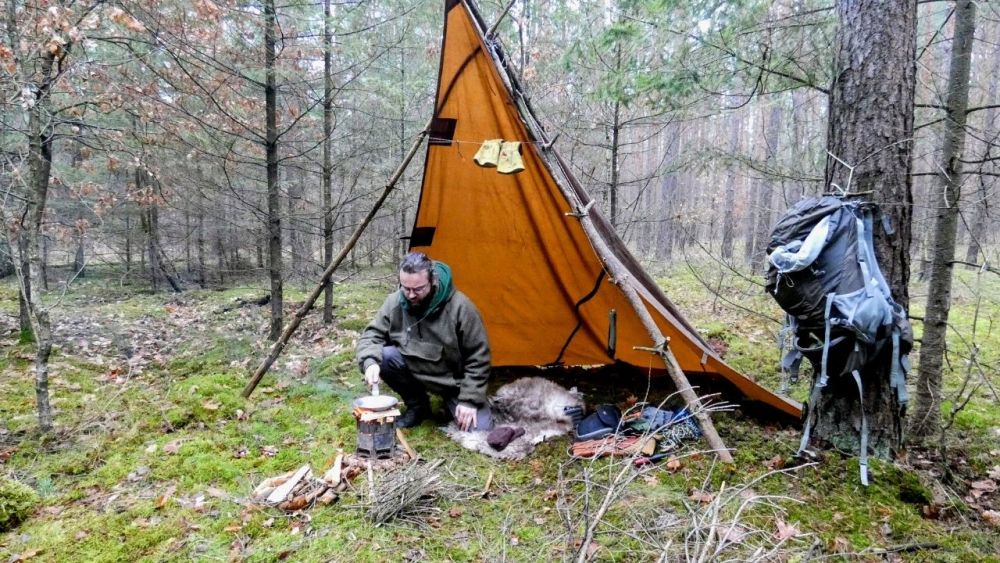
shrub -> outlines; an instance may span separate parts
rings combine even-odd
[[[35,491],[21,482],[0,476],[0,532],[4,532],[13,528],[25,519],[32,511],[40,499]]]

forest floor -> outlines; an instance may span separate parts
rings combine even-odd
[[[249,400],[239,396],[249,374],[267,351],[268,307],[241,304],[237,299],[261,297],[261,288],[155,293],[120,284],[117,276],[95,274],[51,295],[56,344],[49,376],[57,430],[39,435],[34,409],[33,344],[19,342],[16,290],[11,279],[0,283],[0,474],[30,486],[38,496],[37,505],[21,524],[0,534],[0,561],[275,560],[316,561],[574,560],[579,553],[598,560],[744,560],[1000,561],[1000,410],[995,399],[1000,336],[992,327],[1000,312],[1000,283],[983,288],[973,273],[961,272],[951,317],[967,343],[973,343],[993,389],[977,374],[965,388],[975,390],[946,433],[944,447],[912,448],[897,460],[872,462],[872,485],[860,486],[856,459],[828,452],[819,464],[791,464],[799,430],[763,424],[736,411],[715,416],[723,441],[735,451],[736,464],[721,465],[691,442],[671,460],[636,471],[627,460],[572,461],[567,455],[568,437],[544,442],[523,462],[500,462],[460,448],[430,423],[408,431],[407,438],[424,459],[440,459],[442,492],[423,516],[376,526],[365,520],[365,474],[335,503],[290,513],[250,503],[250,492],[263,480],[309,463],[319,473],[329,465],[337,448],[353,449],[355,432],[349,400],[364,393],[353,357],[355,338],[394,283],[385,271],[363,273],[335,288],[335,324],[323,327],[318,311],[309,315],[282,356]],[[683,266],[660,279],[668,294],[737,368],[777,388],[774,320],[729,306],[727,301],[761,311],[770,307],[758,288],[740,288],[738,279],[711,283],[724,297],[714,296]],[[581,381],[590,402],[630,392],[623,382]],[[961,390],[968,365],[957,351],[947,381],[948,391]],[[292,290],[288,298],[290,313],[306,293]],[[649,400],[660,401],[665,393],[653,385]],[[801,382],[792,393],[800,400],[808,391]],[[594,531],[592,543],[584,540],[589,523]],[[924,299],[915,285],[913,302]]]

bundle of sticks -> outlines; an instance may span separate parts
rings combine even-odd
[[[443,460],[436,460],[429,463],[412,463],[387,473],[380,477],[369,474],[369,492],[366,504],[366,518],[376,526],[396,518],[418,517],[423,513],[433,509],[434,498],[440,493],[443,486],[440,475],[437,469]]]

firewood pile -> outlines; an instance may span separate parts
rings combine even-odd
[[[349,489],[357,476],[367,471],[370,464],[372,472],[382,473],[391,471],[409,463],[412,459],[406,452],[400,451],[392,458],[373,460],[354,454],[345,454],[341,451],[337,454],[331,467],[320,476],[314,473],[310,465],[306,464],[297,469],[264,480],[252,492],[250,501],[256,504],[274,507],[289,512],[304,510],[317,504],[329,505],[337,501],[340,495]]]

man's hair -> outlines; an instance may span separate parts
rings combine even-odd
[[[399,267],[399,271],[412,274],[426,271],[430,282],[434,281],[434,274],[433,261],[425,254],[421,252],[412,252],[405,255],[402,260]]]

